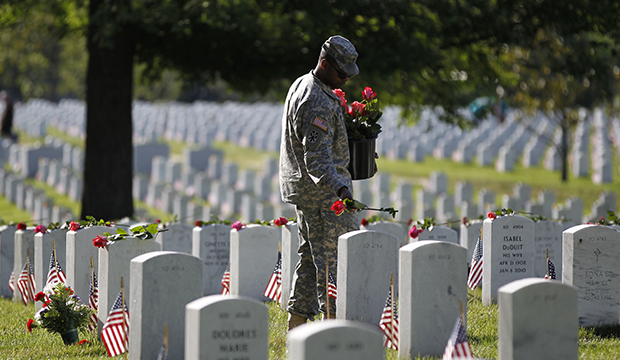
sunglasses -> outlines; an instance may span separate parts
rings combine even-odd
[[[325,58],[327,61],[337,73],[339,78],[343,80],[346,79],[353,77],[351,76],[346,73],[339,71],[335,65],[332,62],[329,57],[326,56]]]

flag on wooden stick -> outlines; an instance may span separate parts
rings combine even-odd
[[[553,280],[557,280],[556,277],[555,267],[554,263],[550,260],[549,255],[549,251],[547,247],[546,253],[547,267],[547,271],[545,277],[544,275],[544,279]]]
[[[390,349],[398,350],[399,338],[399,326],[396,301],[393,295],[394,286],[393,283],[393,275],[392,273],[390,287],[387,298],[379,325],[384,335],[384,346]]]
[[[22,300],[26,306],[30,301],[34,301],[34,291],[35,287],[34,270],[30,263],[29,254],[27,254],[26,261],[18,279],[17,284],[19,290],[21,294]]]
[[[226,295],[230,294],[230,261],[226,269],[222,278],[221,283],[223,287],[221,295]]]
[[[473,291],[478,286],[482,279],[483,262],[482,255],[483,257],[482,237],[479,235],[472,258],[471,263],[471,267],[467,282],[467,284]]]
[[[89,307],[94,310],[93,314],[90,317],[90,322],[88,326],[88,330],[92,332],[97,330],[98,323],[97,319],[98,309],[98,286],[96,274],[94,270],[93,259],[91,255],[91,279],[89,289]]]
[[[278,302],[281,300],[282,280],[282,258],[281,253],[282,252],[278,251],[278,258],[275,267],[263,295],[273,300]]]
[[[443,360],[460,359],[468,359],[472,358],[472,353],[470,345],[467,338],[466,330],[463,323],[463,313],[461,312],[456,321],[454,327],[447,344],[442,358]]]
[[[101,334],[102,340],[110,357],[116,356],[127,351],[129,328],[129,316],[128,309],[125,303],[124,298],[123,290],[122,287],[111,309]]]
[[[336,282],[332,276],[331,271],[328,271],[328,296],[334,298],[336,301],[337,297],[337,289]]]

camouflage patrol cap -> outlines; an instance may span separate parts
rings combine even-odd
[[[356,75],[360,72],[356,63],[358,54],[353,44],[348,40],[341,36],[338,35],[328,38],[322,46],[322,55],[326,54],[332,57],[337,63],[340,68],[349,75],[352,76]]]

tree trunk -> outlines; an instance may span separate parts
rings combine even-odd
[[[91,215],[97,219],[114,220],[133,215],[132,181],[133,167],[132,124],[133,61],[135,44],[127,25],[117,19],[128,18],[127,13],[130,9],[130,0],[90,0],[89,25],[87,39],[87,47],[89,54],[86,83],[87,87],[86,95],[87,107],[86,143],[81,218]]]

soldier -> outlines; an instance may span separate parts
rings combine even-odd
[[[336,279],[337,240],[340,235],[359,228],[354,214],[346,212],[339,216],[329,209],[337,199],[353,199],[351,175],[347,169],[349,161],[348,140],[340,102],[332,90],[343,86],[352,77],[359,73],[356,61],[358,55],[353,44],[342,36],[332,36],[323,44],[316,68],[297,79],[289,89],[284,108],[280,155],[280,187],[283,201],[296,206],[300,245],[298,251],[301,259],[296,266],[288,307],[289,317],[289,330],[313,318],[321,312],[328,318],[335,318],[335,300],[327,296],[326,281],[326,259],[329,259],[329,272]],[[330,314],[327,314],[326,301],[330,301]]]

